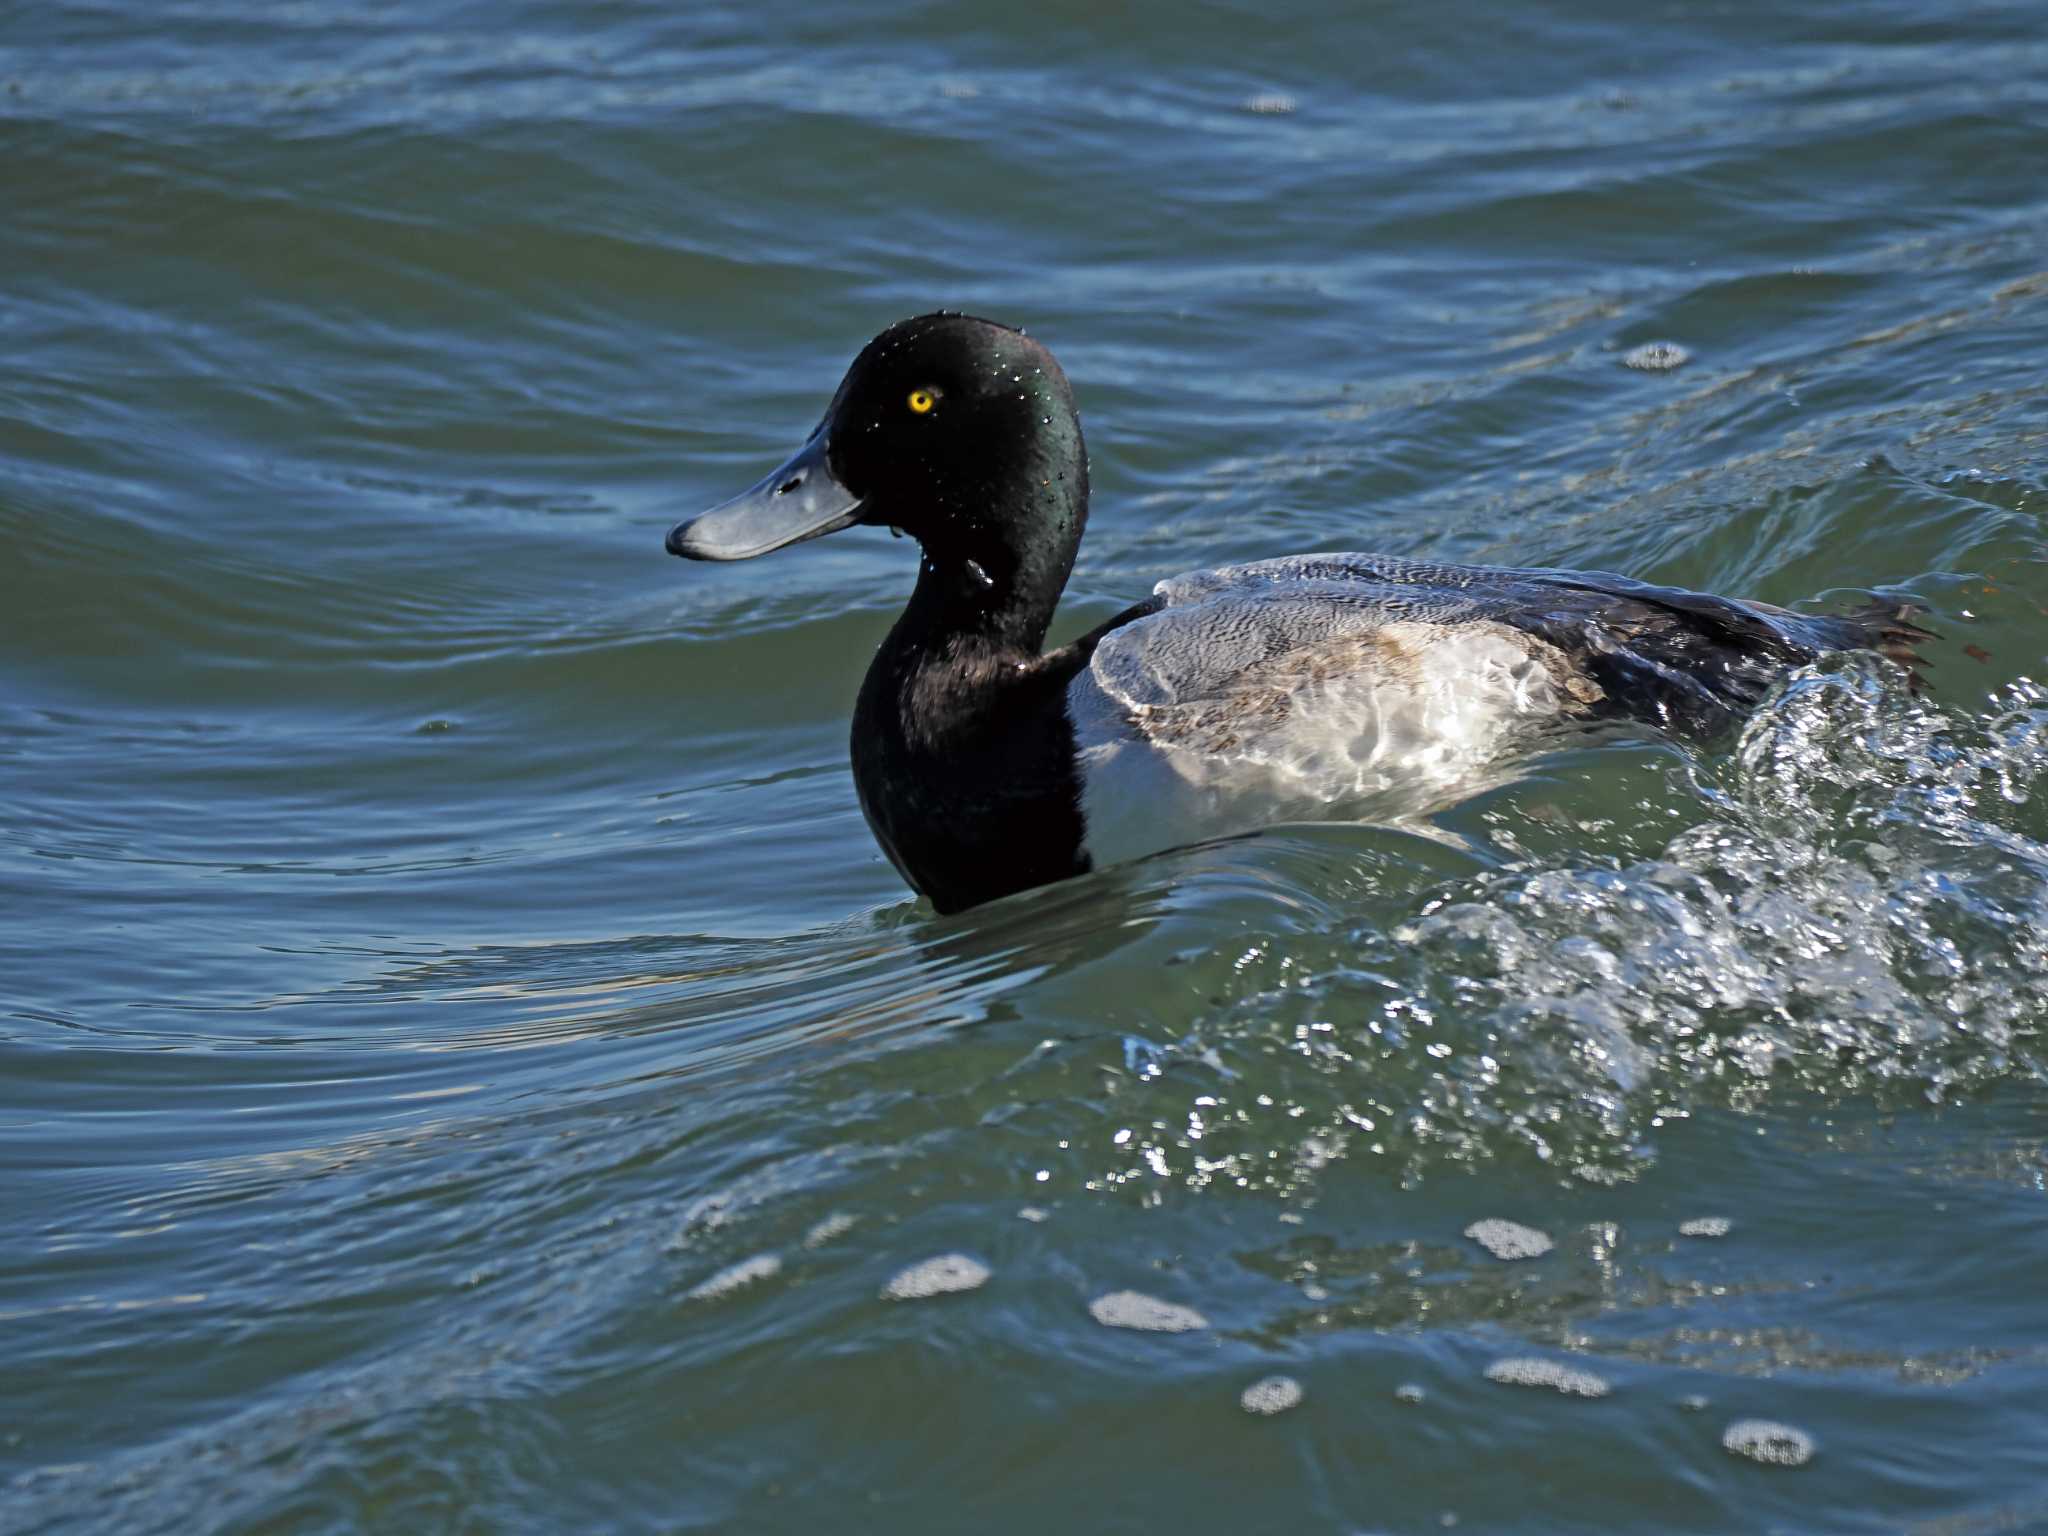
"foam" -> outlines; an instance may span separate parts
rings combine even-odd
[[[882,1298],[890,1300],[917,1300],[978,1289],[991,1278],[991,1270],[964,1254],[952,1253],[932,1257],[899,1271],[881,1290]]]
[[[1504,1261],[1520,1261],[1540,1257],[1554,1249],[1553,1241],[1545,1232],[1507,1220],[1491,1218],[1475,1222],[1464,1229],[1464,1236],[1475,1242],[1495,1258]]]
[[[1609,1395],[1612,1386],[1606,1380],[1592,1373],[1539,1357],[1515,1357],[1500,1360],[1487,1367],[1485,1374],[1490,1381],[1503,1384],[1551,1389],[1563,1395],[1586,1398],[1599,1398]]]
[[[1722,1433],[1722,1446],[1729,1452],[1765,1465],[1794,1467],[1806,1464],[1815,1453],[1816,1447],[1812,1437],[1798,1429],[1780,1422],[1758,1419],[1745,1419],[1731,1422]]]
[[[743,1260],[715,1273],[688,1292],[687,1297],[692,1300],[713,1300],[722,1298],[780,1273],[783,1267],[783,1260],[775,1254],[765,1253]]]
[[[1678,343],[1667,341],[1659,341],[1641,344],[1627,351],[1622,358],[1623,365],[1639,371],[1658,372],[1675,370],[1691,360],[1693,355],[1690,349]]]
[[[1256,1415],[1271,1416],[1287,1411],[1297,1406],[1303,1401],[1304,1391],[1300,1383],[1292,1377],[1277,1374],[1262,1378],[1244,1389],[1240,1396],[1240,1405],[1245,1411]]]
[[[1089,1304],[1089,1311],[1096,1321],[1104,1326],[1156,1332],[1176,1333],[1200,1330],[1210,1327],[1207,1318],[1196,1310],[1129,1290],[1102,1295]]]
[[[851,1230],[860,1218],[844,1213],[833,1213],[816,1222],[803,1237],[803,1247],[815,1249]]]

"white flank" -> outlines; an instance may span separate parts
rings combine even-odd
[[[1069,687],[1067,702],[1076,733],[1088,853],[1098,865],[1287,821],[1336,819],[1397,821],[1425,814],[1506,779],[1503,765],[1516,735],[1558,714],[1583,683],[1566,677],[1564,658],[1540,641],[1497,621],[1438,623],[1401,620],[1311,637],[1301,647],[1272,655],[1268,635],[1234,668],[1223,655],[1188,656],[1188,641],[1226,649],[1235,638],[1228,628],[1204,637],[1160,622],[1178,615],[1172,609],[1113,634]]]

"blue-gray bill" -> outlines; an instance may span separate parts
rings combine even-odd
[[[699,560],[733,561],[751,558],[848,527],[859,519],[862,502],[833,476],[828,459],[828,433],[822,428],[792,457],[744,493],[670,530],[665,545],[671,554]]]

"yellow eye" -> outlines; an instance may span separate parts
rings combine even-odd
[[[908,408],[915,414],[927,414],[934,408],[936,397],[932,391],[924,389],[912,390],[907,399]]]

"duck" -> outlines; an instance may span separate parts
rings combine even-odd
[[[856,526],[885,527],[915,539],[922,557],[908,602],[872,659],[852,710],[851,763],[859,804],[880,848],[910,887],[944,915],[1144,855],[1305,819],[1411,822],[1511,779],[1523,763],[1577,734],[1622,726],[1705,740],[1749,716],[1789,671],[1835,651],[1872,650],[1910,668],[1918,662],[1913,607],[1881,601],[1847,615],[1810,614],[1597,572],[1450,564],[1363,553],[1302,553],[1178,575],[1073,642],[1043,647],[1082,540],[1089,511],[1089,463],[1072,387],[1050,351],[1021,328],[942,310],[893,323],[860,350],[803,446],[750,489],[669,531],[666,550],[695,561],[744,561]]]

